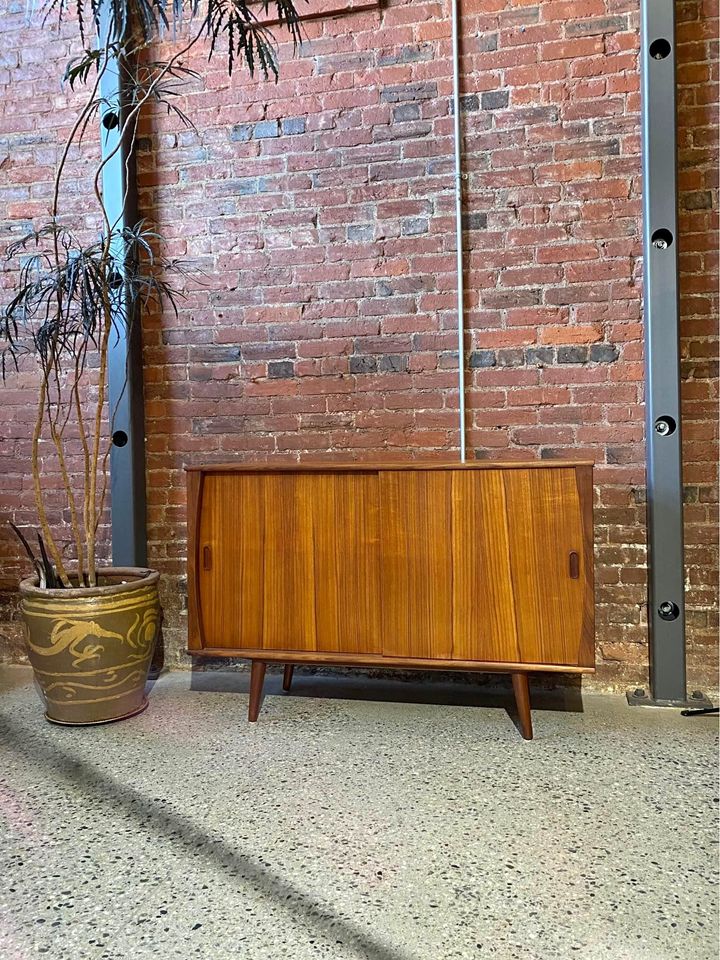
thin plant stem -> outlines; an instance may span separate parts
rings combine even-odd
[[[55,564],[59,578],[65,587],[70,587],[71,583],[64,564],[48,522],[42,490],[40,475],[39,452],[39,444],[44,418],[47,395],[47,379],[44,371],[40,387],[36,420],[34,427],[32,440],[31,459],[35,501],[41,530],[46,546]]]

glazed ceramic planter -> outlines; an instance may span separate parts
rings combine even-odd
[[[82,725],[110,722],[135,715],[146,707],[145,687],[160,623],[157,572],[138,568],[104,568],[98,570],[98,587],[83,589],[40,589],[35,578],[23,580],[20,587],[29,658],[45,702],[47,719],[59,724]]]

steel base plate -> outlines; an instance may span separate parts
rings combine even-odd
[[[631,706],[666,707],[684,709],[691,709],[710,708],[714,706],[704,693],[700,691],[693,691],[688,698],[675,700],[657,699],[650,696],[647,691],[640,687],[626,693],[627,703]]]

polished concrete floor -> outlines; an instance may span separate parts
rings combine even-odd
[[[149,711],[121,724],[78,730],[47,725],[26,668],[0,667],[0,951],[1,959],[101,960],[260,960],[320,958],[375,960],[450,960],[456,958],[539,960],[716,960],[717,949],[717,721],[681,718],[677,712],[629,708],[618,698],[587,696],[545,694],[534,714],[537,739],[523,742],[506,711],[510,693],[454,684],[416,686],[385,680],[297,676],[293,695],[281,696],[279,676],[270,676],[259,723],[246,724],[247,675],[171,673],[154,684]]]

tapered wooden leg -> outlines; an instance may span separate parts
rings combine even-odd
[[[249,701],[248,719],[251,723],[257,721],[262,698],[263,687],[266,668],[266,663],[258,660],[253,660],[251,664],[250,694]]]
[[[528,674],[524,672],[513,672],[512,679],[513,688],[520,725],[522,735],[525,740],[533,740],[533,733],[529,694]]]
[[[287,692],[291,689],[292,679],[293,681],[294,665],[292,664],[286,664],[284,668],[283,681],[283,690]]]

